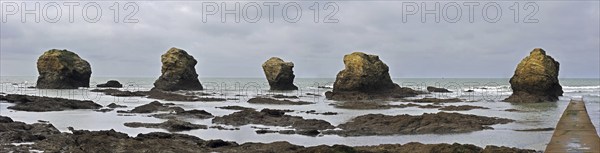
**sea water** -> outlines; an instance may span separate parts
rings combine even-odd
[[[221,139],[240,143],[251,142],[262,142],[287,141],[294,144],[306,146],[341,144],[355,146],[416,142],[427,143],[455,143],[472,144],[482,147],[493,145],[543,150],[551,138],[553,131],[542,131],[522,132],[514,130],[541,128],[554,128],[571,98],[584,98],[589,115],[597,130],[600,131],[600,79],[559,79],[565,94],[556,102],[525,104],[513,104],[500,101],[512,94],[507,78],[395,78],[394,82],[402,86],[425,91],[427,86],[444,87],[454,92],[450,93],[437,93],[421,95],[414,98],[432,97],[437,98],[463,98],[468,102],[450,103],[443,105],[471,105],[487,107],[491,109],[476,109],[468,111],[450,111],[460,113],[514,119],[514,123],[493,125],[494,130],[487,130],[454,134],[433,134],[343,137],[334,135],[327,135],[314,137],[299,135],[287,135],[275,133],[257,134],[251,126],[266,127],[275,130],[291,128],[259,125],[239,126],[240,130],[199,129],[177,133],[194,135],[203,139]],[[164,103],[171,102],[187,110],[192,109],[206,110],[216,116],[223,116],[236,111],[221,109],[215,107],[234,105],[259,109],[265,108],[278,109],[290,109],[296,111],[285,114],[311,119],[321,119],[329,122],[335,126],[346,122],[357,116],[368,114],[378,114],[395,115],[404,114],[417,115],[440,112],[436,109],[424,109],[415,107],[372,110],[355,110],[334,108],[331,104],[336,102],[325,99],[324,92],[332,89],[335,78],[296,78],[295,83],[300,90],[285,92],[272,92],[268,90],[269,86],[264,78],[200,78],[205,90],[200,92],[210,93],[219,98],[235,98],[222,102],[199,102],[159,101]],[[90,110],[75,110],[52,112],[27,112],[7,109],[10,103],[0,103],[0,114],[27,123],[35,123],[39,120],[48,121],[61,131],[68,132],[67,127],[90,130],[106,130],[113,129],[134,136],[138,134],[166,130],[149,128],[130,128],[122,125],[127,122],[140,122],[159,123],[165,121],[142,114],[131,116],[124,116],[114,111],[103,113]],[[113,103],[129,106],[125,108],[119,108],[115,110],[129,110],[156,100],[139,97],[114,97],[95,92],[89,92],[95,85],[112,79],[120,81],[125,86],[120,90],[141,91],[152,89],[155,78],[120,78],[96,77],[91,79],[91,87],[71,90],[36,89],[27,87],[35,85],[36,77],[7,77],[0,77],[0,92],[8,94],[23,94],[84,100],[91,100],[104,106]],[[300,100],[315,103],[308,105],[276,105],[250,104],[245,101],[251,98],[269,94],[282,94],[292,96],[300,96]],[[212,126],[211,119],[188,119],[185,121]],[[317,115],[299,112],[313,110],[318,113],[329,112],[337,112],[337,115]],[[408,102],[391,101],[392,104],[405,104]],[[509,112],[505,109],[516,109],[522,112]],[[322,96],[311,96],[306,93],[314,93]],[[226,127],[233,128],[233,126],[220,125]]]

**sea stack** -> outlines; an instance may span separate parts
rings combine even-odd
[[[510,79],[511,88],[513,91],[512,95],[504,100],[505,102],[528,103],[552,101],[557,101],[559,96],[562,96],[563,92],[558,80],[559,68],[559,62],[555,61],[551,56],[547,55],[543,49],[539,48],[536,48],[530,52],[530,55],[524,58],[518,65],[513,76]]]
[[[377,55],[371,55],[360,52],[355,52],[351,54],[345,55],[343,60],[346,68],[338,73],[333,87],[333,91],[325,93],[328,99],[339,100],[366,100],[375,99],[400,98],[414,96],[423,92],[416,91],[409,88],[401,87],[393,82],[389,74],[389,69],[387,65],[381,61]]]
[[[292,69],[293,69],[294,65],[292,62],[286,62],[281,59],[277,57],[272,57],[261,65],[265,74],[270,87],[270,90],[296,90],[299,88],[293,84],[293,83],[295,76]]]
[[[171,91],[184,90],[202,90],[203,88],[198,78],[198,74],[196,73],[195,66],[197,63],[193,56],[189,55],[186,51],[176,48],[170,48],[166,53],[161,56],[162,67],[161,69],[162,75],[155,81],[153,90]]]
[[[65,50],[52,49],[44,53],[38,58],[37,65],[39,76],[37,80],[36,88],[45,89],[76,89],[80,87],[89,87],[89,82],[91,74],[92,73],[90,64],[85,60],[81,58],[73,52]]]

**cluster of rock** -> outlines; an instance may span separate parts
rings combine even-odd
[[[508,102],[525,103],[536,102],[557,101],[559,96],[562,96],[563,92],[558,80],[559,68],[560,63],[556,61],[542,49],[540,48],[536,48],[530,52],[530,55],[526,57],[518,64],[514,74],[510,80],[511,88],[513,92],[511,96],[504,100]]]
[[[355,52],[344,56],[345,68],[337,74],[333,90],[326,92],[326,98],[334,100],[365,100],[409,97],[424,93],[409,88],[401,87],[393,82],[389,74],[389,67],[379,59],[378,55],[371,55],[360,52]],[[533,102],[556,101],[563,92],[558,80],[559,63],[549,56],[540,48],[535,48],[528,57],[524,58],[518,65],[514,75],[509,81],[514,94],[504,100],[510,102]],[[89,87],[89,81],[91,73],[90,64],[71,51],[52,49],[40,56],[37,62],[37,66],[39,74],[36,87],[47,89],[74,89],[80,87]],[[155,81],[153,90],[167,91],[188,90],[202,90],[203,88],[199,80],[195,68],[197,61],[183,49],[171,48],[161,56],[162,68],[160,77]],[[293,84],[295,76],[292,69],[295,65],[291,62],[286,62],[277,57],[272,57],[261,65],[263,69],[271,90],[295,90],[299,88]],[[97,87],[110,87],[119,88],[123,86],[117,80],[111,80],[106,83],[97,85]],[[427,87],[428,92],[452,92],[443,88]],[[121,92],[116,95],[128,95]],[[161,92],[156,95],[165,95]]]
[[[365,100],[376,99],[399,98],[414,96],[423,93],[406,87],[401,87],[393,82],[389,74],[389,67],[379,59],[378,55],[371,55],[360,52],[355,52],[344,56],[345,69],[344,69],[338,73],[333,87],[333,91],[326,92],[326,98],[334,100]]]

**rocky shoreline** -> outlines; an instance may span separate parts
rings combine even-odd
[[[324,145],[309,147],[299,146],[283,141],[268,143],[252,143],[252,142],[240,144],[233,142],[218,140],[204,140],[200,138],[189,135],[159,132],[152,132],[131,137],[126,134],[112,130],[94,131],[71,129],[71,133],[64,132],[60,132],[50,124],[35,123],[31,124],[15,121],[8,117],[0,116],[0,152],[29,152],[35,150],[47,152],[183,152],[222,152],[226,153],[241,152],[276,152],[289,153],[312,152],[335,152],[358,153],[395,152],[471,152],[476,153],[509,152],[532,153],[537,151],[533,150],[493,146],[489,145],[484,148],[467,144],[425,144],[414,142],[403,144],[385,144],[373,146],[356,146],[336,145],[330,146]],[[30,144],[15,145],[11,143],[34,142]]]

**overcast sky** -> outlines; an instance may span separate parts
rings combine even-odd
[[[428,14],[426,23],[421,23],[421,12],[414,15],[402,16],[411,12],[402,8],[403,2],[376,2],[354,1],[349,2],[335,1],[339,10],[333,17],[339,23],[322,23],[323,19],[334,7],[324,10],[325,2],[319,1],[320,10],[319,23],[313,21],[314,11],[309,8],[314,2],[303,1],[298,3],[302,10],[302,15],[296,23],[286,22],[282,16],[282,7],[289,2],[281,2],[275,7],[273,23],[269,22],[268,9],[262,0],[255,2],[262,6],[262,15],[257,23],[251,23],[241,18],[240,23],[235,23],[232,15],[227,16],[227,23],[222,23],[219,13],[207,17],[203,23],[203,11],[210,11],[203,8],[201,2],[155,2],[139,1],[134,3],[140,9],[133,17],[139,23],[123,23],[123,18],[133,9],[124,10],[125,1],[116,1],[120,7],[119,24],[113,21],[113,11],[109,7],[116,2],[99,2],[103,15],[97,23],[86,22],[82,15],[82,7],[89,2],[82,2],[74,8],[73,24],[68,21],[68,9],[61,0],[62,18],[56,23],[50,23],[42,17],[39,23],[35,23],[32,15],[27,15],[27,23],[21,23],[21,12],[13,15],[12,4],[22,6],[22,2],[12,3],[2,1],[3,18],[7,21],[1,23],[1,59],[0,76],[37,76],[36,61],[43,52],[53,48],[73,50],[92,65],[92,77],[156,77],[160,75],[160,56],[173,46],[184,49],[198,60],[197,71],[201,77],[265,77],[260,65],[273,55],[295,63],[294,71],[297,77],[320,77],[333,78],[343,67],[343,56],[356,50],[378,55],[390,68],[390,74],[395,78],[431,77],[436,78],[466,77],[471,78],[483,77],[506,78],[511,77],[518,62],[536,47],[540,47],[561,63],[559,77],[566,78],[582,77],[591,78],[600,78],[600,5],[598,1],[569,1],[535,2],[535,5],[519,2],[518,24],[514,22],[514,2],[496,2],[502,11],[500,19],[494,23],[485,20],[482,7],[491,2],[481,2],[474,8],[473,23],[469,22],[469,8],[462,2],[455,2],[461,6],[462,17],[454,23],[443,19],[445,14],[449,20],[456,12],[454,7],[447,7],[446,14],[438,13],[441,19],[439,23],[434,22],[434,15]],[[538,23],[522,23],[534,8],[538,9],[530,19],[537,19]],[[440,1],[440,7],[455,6],[451,1]],[[494,19],[496,11],[487,9],[489,19]],[[295,11],[292,7],[288,12],[289,18],[293,18]],[[41,1],[40,7],[48,6],[51,1]],[[410,3],[404,2],[405,7],[416,4],[422,6],[421,2]],[[434,7],[434,2],[427,2],[426,7]],[[240,2],[241,8],[252,1]],[[228,2],[226,7],[233,7],[235,2]],[[248,14],[257,13],[248,7]],[[52,13],[54,7],[47,7],[48,12]],[[27,7],[34,7],[34,3],[26,3]],[[88,14],[95,11],[87,9]],[[210,4],[222,4],[218,1]]]

